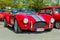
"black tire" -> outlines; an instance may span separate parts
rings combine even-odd
[[[53,28],[51,28],[49,29],[44,30],[48,32],[52,31]]]
[[[4,27],[8,27],[8,22],[7,24],[6,19],[4,19]]]
[[[56,21],[55,24],[55,28],[60,29],[60,25],[57,24],[60,24],[60,21]]]
[[[51,28],[46,31],[52,31],[53,28]]]
[[[18,25],[17,21],[15,19],[14,26],[14,32],[17,33],[21,33],[22,32],[20,27]]]

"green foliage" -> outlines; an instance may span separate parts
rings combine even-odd
[[[11,6],[12,8],[14,1],[12,0],[0,0],[0,8],[2,9],[8,6]]]
[[[42,2],[42,0],[16,0],[18,1],[10,0],[0,0],[0,9],[2,9],[6,7],[10,7],[19,8],[33,8],[37,10],[38,9],[44,5]]]
[[[0,0],[0,9],[4,9],[6,7],[19,8],[34,8],[35,10],[39,10],[38,9],[47,5],[51,4],[51,1],[52,0],[45,1],[47,0],[14,0],[16,1],[12,0]],[[59,5],[57,4],[56,4],[52,3],[52,5]]]
[[[43,0],[19,0],[21,1],[17,0],[18,1],[17,8],[23,8],[21,7],[26,8],[35,8],[33,9],[37,10],[42,7],[45,6],[45,3],[43,3]]]
[[[44,6],[46,5],[43,3],[43,0],[35,0],[35,4],[34,7],[36,10],[40,10],[38,9]]]
[[[33,6],[34,6],[34,1],[30,0],[19,0],[21,1],[17,0],[18,3],[15,3],[18,5],[15,7],[19,8],[23,8],[21,7],[25,8],[29,8]]]

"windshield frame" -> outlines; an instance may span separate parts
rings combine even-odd
[[[23,9],[20,10],[18,11],[26,14],[34,14],[36,12],[33,8],[34,11],[33,11],[29,9],[27,9],[21,10]]]

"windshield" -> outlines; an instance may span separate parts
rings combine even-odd
[[[28,14],[34,14],[35,12],[35,10],[34,9],[30,9],[23,8],[19,9],[19,12],[22,12]]]
[[[48,14],[52,14],[52,9],[48,8],[47,10],[46,8],[46,13]]]
[[[60,8],[56,8],[55,11],[56,13],[60,13]]]
[[[18,10],[16,9],[12,9],[11,12],[13,14],[17,14],[18,12]]]

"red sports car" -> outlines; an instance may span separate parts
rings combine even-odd
[[[5,14],[4,25],[6,28],[9,24],[10,27],[14,28],[14,32],[18,33],[16,32],[22,32],[22,30],[28,30],[32,31],[37,32],[48,30],[52,30],[54,22],[54,20],[50,15],[46,14],[36,15],[35,12],[30,11],[32,10],[26,9],[22,8],[24,9],[19,10],[22,12],[16,13],[11,13]]]
[[[5,12],[4,10],[0,10],[0,20],[4,20],[4,16]]]
[[[44,14],[48,14],[52,16],[55,20],[55,26],[56,28],[60,28],[60,6],[48,6],[40,9],[40,13]]]

